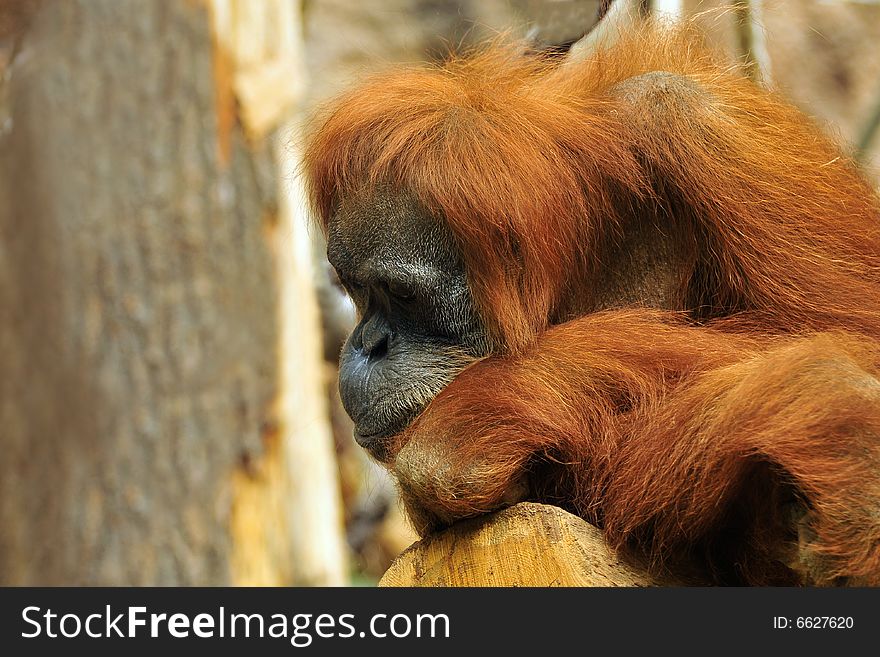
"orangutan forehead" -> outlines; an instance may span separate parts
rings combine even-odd
[[[367,262],[375,269],[413,268],[419,263],[454,273],[464,267],[449,227],[439,218],[433,216],[410,195],[381,192],[348,199],[342,202],[331,218],[328,229],[328,258],[340,274],[353,273],[345,270],[360,268]]]

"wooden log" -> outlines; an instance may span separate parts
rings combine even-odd
[[[397,558],[379,582],[380,586],[518,586],[541,587],[583,586],[653,586],[661,583],[651,577],[637,564],[626,562],[608,548],[600,531],[580,518],[554,506],[531,503],[522,503],[492,514],[462,521],[444,531],[415,543]]]

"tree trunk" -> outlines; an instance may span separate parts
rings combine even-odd
[[[276,136],[246,139],[226,77],[231,66],[213,34],[209,6],[194,2],[91,0],[44,0],[19,42],[0,95],[0,173],[0,584],[175,585],[297,582],[294,530],[287,496],[299,468],[288,456],[292,432],[279,408],[293,392],[283,389],[278,354],[301,361],[304,373],[317,368],[319,350],[290,353],[281,341],[280,321],[296,321],[295,309],[280,310],[282,291],[291,285],[278,278],[276,248],[292,248],[290,229],[279,235],[280,176]],[[330,441],[325,408],[320,404],[298,419],[308,439]],[[297,287],[307,331],[315,331],[314,299]],[[318,379],[291,381],[310,400],[323,383]],[[340,583],[342,564],[329,567],[321,583]],[[323,523],[338,524],[334,497]],[[316,335],[302,341],[312,350]]]

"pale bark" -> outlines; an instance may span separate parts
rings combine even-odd
[[[493,514],[461,522],[412,546],[397,558],[380,582],[380,586],[527,586],[538,587],[571,586],[650,586],[659,584],[638,564],[626,562],[608,548],[599,530],[581,519],[554,506],[530,503],[522,503]]]

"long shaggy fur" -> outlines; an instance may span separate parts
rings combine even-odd
[[[375,78],[337,101],[311,142],[306,157],[307,182],[318,214],[326,225],[341,199],[377,188],[406,190],[450,226],[466,259],[472,291],[499,354],[469,367],[445,389],[401,438],[397,468],[405,494],[424,528],[497,508],[525,474],[533,496],[565,506],[603,527],[612,545],[639,548],[659,566],[671,566],[674,554],[701,564],[719,581],[769,583],[880,583],[880,202],[844,155],[799,112],[709,56],[689,27],[673,32],[637,31],[585,62],[561,66],[501,45],[442,67],[398,71]],[[677,312],[637,309],[587,312],[601,263],[599,244],[619,240],[633,214],[653,217],[674,229],[693,250]],[[633,85],[627,81],[660,70],[691,86]]]

